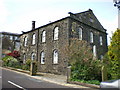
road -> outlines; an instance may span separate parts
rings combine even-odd
[[[60,85],[48,82],[41,80],[35,79],[31,77],[18,73],[11,71],[3,69],[2,72],[2,87],[3,89],[1,90],[8,90],[4,88],[15,88],[15,90],[20,89],[27,90],[32,89],[35,88],[33,89],[46,88],[71,88],[69,87]]]

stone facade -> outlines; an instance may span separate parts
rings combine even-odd
[[[77,38],[82,37],[81,41],[82,40],[86,40],[91,46],[92,47],[96,57],[100,59],[107,51],[107,35],[106,31],[102,26],[93,13],[92,10],[90,10],[83,12],[75,14],[74,14],[70,12],[70,16],[63,18],[54,22],[52,22],[43,26],[36,28],[33,26],[32,30],[23,33],[20,37],[21,46],[20,48],[21,58],[23,61],[23,63],[25,63],[24,61],[28,59],[30,59],[37,60],[39,63],[38,67],[38,71],[43,72],[49,72],[54,73],[67,75],[67,66],[68,68],[67,58],[64,57],[64,53],[62,51],[62,47],[67,44],[69,44],[70,37],[71,38]],[[81,29],[82,30],[82,35],[80,35],[81,33],[79,33],[79,29]],[[57,33],[56,36],[58,33],[58,36],[55,40],[55,33]],[[34,21],[32,25],[36,25]],[[54,31],[57,29],[58,29],[56,32]],[[92,31],[92,37],[90,33],[91,33]],[[91,36],[92,38],[92,43],[91,40]],[[44,41],[43,39],[44,37]]]

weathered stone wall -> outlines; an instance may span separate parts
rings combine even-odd
[[[35,60],[39,61],[38,62],[38,71],[45,72],[47,72],[61,74],[67,75],[68,60],[64,52],[63,51],[65,45],[70,43],[69,42],[70,38],[78,38],[78,28],[81,27],[82,29],[82,40],[86,40],[91,46],[92,49],[93,45],[96,45],[97,52],[97,56],[100,60],[100,55],[104,55],[107,51],[107,36],[106,31],[101,25],[97,19],[92,12],[93,11],[87,11],[85,15],[85,13],[79,14],[79,13],[75,15],[74,13],[74,15],[67,18],[62,19],[48,24],[35,29],[35,30],[30,31],[25,33],[21,35],[21,59],[23,59],[23,55],[25,54],[26,55],[26,59],[31,59],[31,54],[34,53],[35,53]],[[56,50],[58,51],[58,64],[54,64],[53,61],[53,51]],[[55,40],[53,39],[54,35],[54,29],[56,26],[59,27],[59,36],[58,40]],[[45,64],[41,64],[41,52],[44,51],[45,55]],[[42,42],[42,32],[45,31],[46,31],[46,42]],[[36,44],[34,45],[32,45],[32,36],[35,32],[36,38],[35,37]],[[26,35],[28,38],[28,42],[26,46],[22,45],[24,44],[24,39]],[[93,32],[93,43],[90,43],[90,32]],[[100,45],[100,36],[102,36],[103,40],[103,45]],[[88,21],[88,25],[87,23]]]
[[[71,19],[70,22],[70,27],[71,25],[70,30],[70,36],[69,34],[70,38],[78,38],[78,28],[81,27],[82,29],[82,37],[83,35],[82,40],[83,40],[87,41],[91,46],[92,50],[93,49],[93,45],[96,45],[97,57],[99,59],[100,59],[100,55],[103,55],[104,57],[104,55],[107,51],[107,35],[106,31],[102,29],[101,31],[99,27],[99,29],[97,29],[93,27],[80,22],[74,19]],[[93,43],[90,43],[90,32],[93,32]],[[102,43],[103,41],[103,45],[100,45],[100,36],[102,36],[102,41],[103,39]],[[74,31],[72,30],[73,28],[74,26]]]
[[[39,47],[38,55],[39,67],[39,71],[46,72],[48,72],[60,74],[66,74],[67,65],[66,58],[65,60],[64,55],[62,49],[67,42],[68,44],[68,19],[66,19],[61,21],[60,21],[49,25],[45,27],[39,29],[39,42],[38,49]],[[53,40],[53,33],[54,29],[57,25],[59,28],[59,34],[58,38],[59,36],[58,40]],[[54,50],[58,50],[58,64],[53,64],[53,52]],[[40,61],[40,55],[43,50],[45,53],[45,64],[41,64]],[[43,29],[44,30],[46,31],[46,42],[42,43],[41,41],[41,37]]]

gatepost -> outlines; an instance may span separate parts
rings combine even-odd
[[[36,75],[36,67],[35,62],[31,62],[30,70],[30,74],[31,76]]]
[[[102,81],[106,81],[107,79],[107,69],[106,65],[103,65],[102,68],[101,72],[102,70]]]
[[[68,66],[67,69],[67,82],[70,82],[71,76],[71,66]]]

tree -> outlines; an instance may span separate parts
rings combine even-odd
[[[110,62],[109,67],[109,71],[112,77],[112,79],[119,79],[120,77],[120,29],[117,29],[114,33],[112,37],[112,39],[110,44],[108,48],[108,54],[109,64]]]
[[[69,62],[68,60],[68,64],[71,66],[72,76],[71,74],[72,78],[72,79],[87,80],[100,80],[101,82],[101,74],[100,69],[98,63],[99,65],[99,60],[97,60],[93,59],[93,54],[90,46],[86,41],[80,40],[74,38],[70,40],[70,44],[65,46],[65,48],[63,50],[65,54],[68,58]]]

